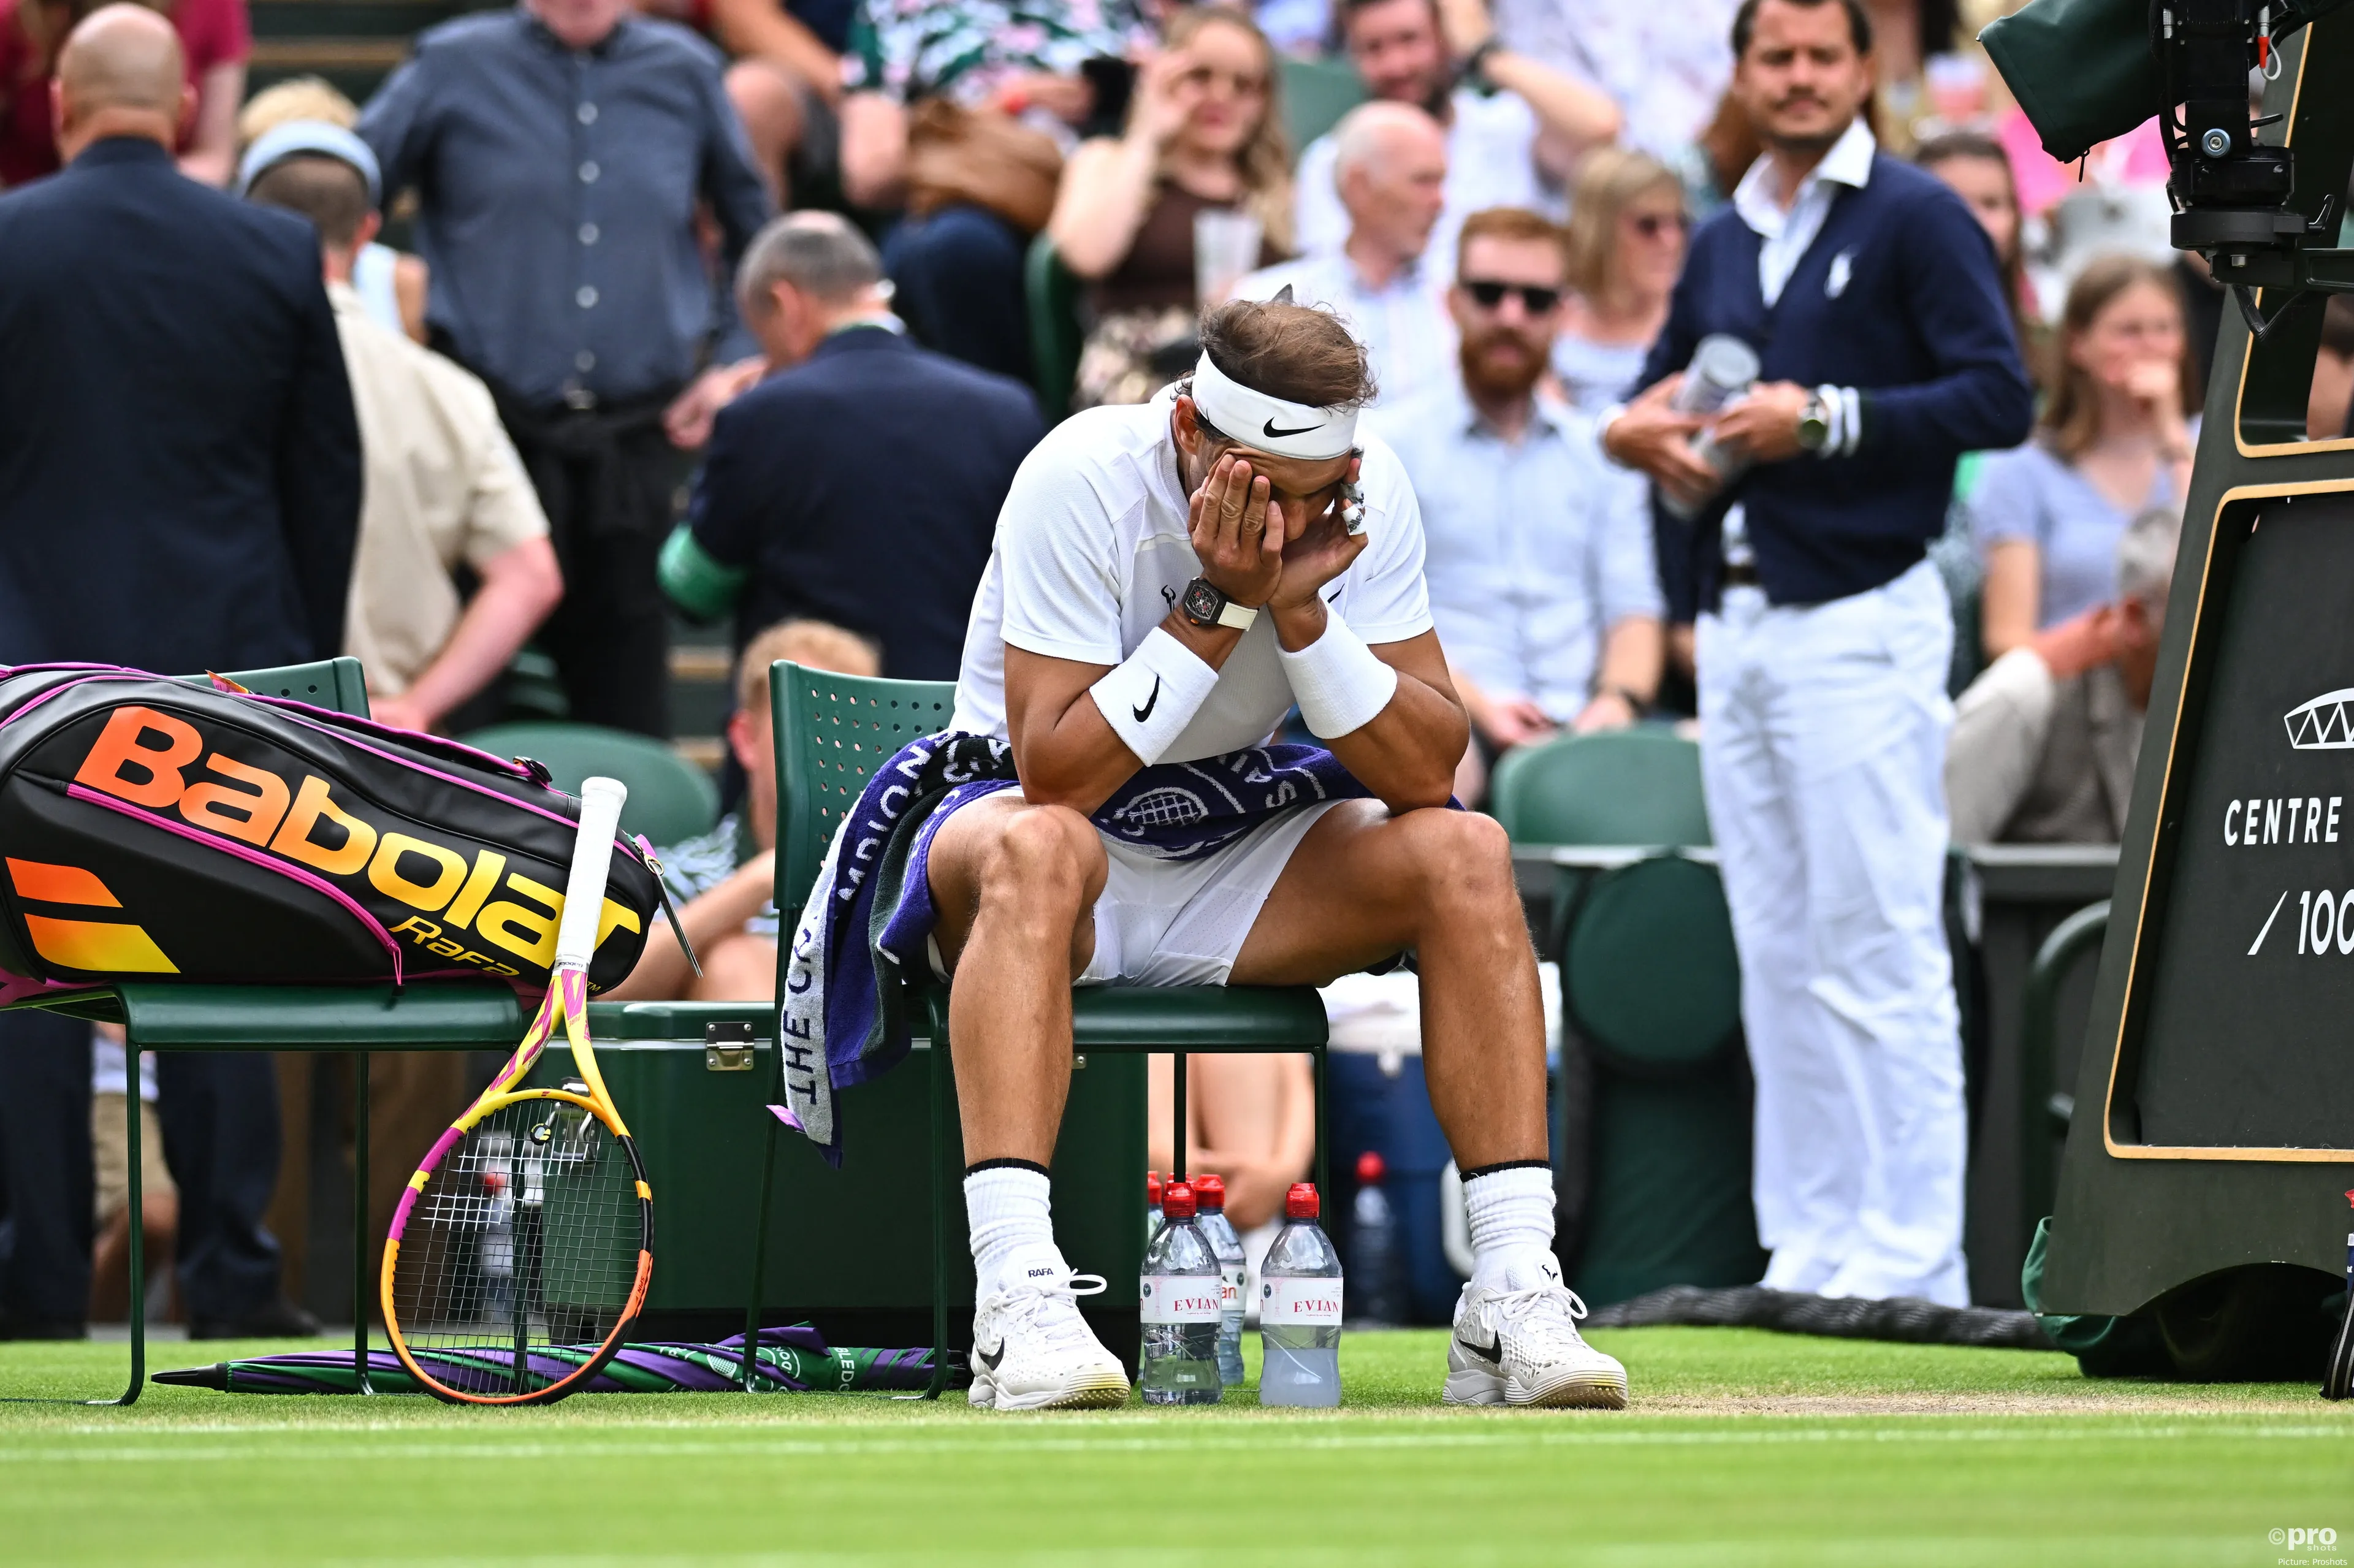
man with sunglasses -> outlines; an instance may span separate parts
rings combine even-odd
[[[994,794],[952,793],[925,826],[934,967],[950,975],[953,1046],[977,1285],[972,1404],[1003,1410],[1118,1404],[1129,1384],[1079,1314],[1074,1277],[1051,1232],[1048,1171],[1072,1068],[1071,985],[1313,985],[1416,951],[1430,1096],[1464,1176],[1476,1269],[1458,1305],[1444,1397],[1457,1404],[1623,1406],[1627,1374],[1576,1333],[1583,1308],[1554,1262],[1538,980],[1503,834],[1492,820],[1447,808],[1468,727],[1429,615],[1417,503],[1391,450],[1355,430],[1370,387],[1363,351],[1331,313],[1281,302],[1228,303],[1205,313],[1194,374],[1145,405],[1087,409],[1048,433],[1015,478],[971,620],[950,730],[1003,742],[1018,778]],[[1294,703],[1330,756],[1263,746]]]
[[[1647,471],[1677,509],[1661,514],[1661,563],[1671,610],[1696,624],[1703,782],[1741,960],[1744,1023],[1756,1086],[1754,1195],[1770,1287],[1858,1298],[1916,1297],[1962,1306],[1970,1295],[1961,1245],[1967,1131],[1956,996],[1941,906],[1948,822],[1942,773],[1954,711],[1946,693],[1954,629],[1946,593],[1925,548],[1944,529],[1958,454],[2026,440],[2033,411],[1995,254],[1983,228],[1943,182],[1879,151],[1861,111],[1874,89],[1871,14],[1862,0],[1743,0],[1732,30],[1735,97],[1766,148],[1723,209],[1701,225],[1642,378],[1648,388],[1604,425],[1612,456]],[[1763,366],[1759,382],[1713,420],[1713,440],[1735,463],[1729,479],[1690,444],[1702,422],[1678,411],[1673,397],[1704,338],[1722,333],[1746,342]]]
[[[1431,605],[1475,733],[1457,774],[1457,795],[1473,801],[1484,787],[1486,765],[1506,750],[1568,728],[1582,732],[1632,724],[1656,693],[1664,650],[1647,491],[1641,480],[1605,460],[1588,418],[1540,391],[1564,313],[1564,258],[1560,229],[1540,213],[1507,207],[1471,214],[1462,228],[1449,306],[1460,337],[1459,375],[1449,384],[1381,410],[1374,421],[1397,452],[1417,493],[1428,542]]]

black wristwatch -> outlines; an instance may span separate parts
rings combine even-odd
[[[1499,35],[1491,34],[1471,50],[1464,58],[1461,68],[1461,79],[1485,92],[1492,93],[1498,90],[1485,74],[1485,67],[1490,58],[1504,47]]]
[[[1180,599],[1178,607],[1188,620],[1204,629],[1220,628],[1246,630],[1258,617],[1258,609],[1235,604],[1223,592],[1204,577],[1198,577],[1190,582]]]

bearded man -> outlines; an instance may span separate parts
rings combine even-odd
[[[1416,951],[1430,1097],[1463,1177],[1476,1266],[1458,1306],[1443,1395],[1449,1404],[1623,1406],[1626,1370],[1578,1336],[1583,1308],[1554,1262],[1538,978],[1503,832],[1492,820],[1449,808],[1450,779],[1469,727],[1429,615],[1419,508],[1394,455],[1355,427],[1372,388],[1364,351],[1332,313],[1288,302],[1235,301],[1205,313],[1194,374],[1147,404],[1085,410],[1050,431],[1014,477],[970,624],[951,726],[885,761],[839,832],[796,934],[782,1023],[790,1111],[819,1142],[838,1144],[832,1088],[874,1076],[907,1047],[885,993],[892,967],[927,964],[949,979],[953,1063],[977,1285],[971,1404],[1002,1410],[1119,1404],[1129,1383],[1079,1313],[1080,1285],[1052,1232],[1048,1172],[1073,1067],[1072,985],[1312,985]],[[1322,748],[1264,744],[1294,703]]]
[[[1473,735],[1457,772],[1457,796],[1476,801],[1489,767],[1505,751],[1567,729],[1583,732],[1630,725],[1655,696],[1663,662],[1662,602],[1655,565],[1648,496],[1641,478],[1606,462],[1589,418],[1538,390],[1561,323],[1566,269],[1559,228],[1529,209],[1498,207],[1469,215],[1462,227],[1448,303],[1459,338],[1458,377],[1370,417],[1402,461],[1418,499],[1427,542],[1430,604]]]

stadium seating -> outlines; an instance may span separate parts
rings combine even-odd
[[[1494,769],[1490,809],[1517,843],[1656,845],[1692,846],[1712,843],[1702,790],[1698,746],[1664,727],[1647,726],[1588,735],[1570,735],[1508,752]]]
[[[501,724],[461,737],[465,743],[500,757],[528,757],[546,766],[557,787],[576,794],[583,779],[595,774],[619,779],[630,790],[622,822],[625,832],[643,835],[659,848],[708,832],[719,818],[719,798],[711,778],[664,744],[634,733],[586,724],[546,722]]]
[[[1332,128],[1347,111],[1366,100],[1366,89],[1353,66],[1344,60],[1307,60],[1286,57],[1280,63],[1284,119],[1295,158],[1312,141]]]
[[[836,826],[875,768],[909,741],[946,727],[953,708],[953,683],[893,681],[820,672],[780,660],[772,669],[771,697],[779,756],[777,906],[790,916],[806,900]],[[1325,1111],[1327,1022],[1321,1001],[1312,988],[1115,987],[1086,988],[1074,995],[1075,1044],[1079,1053],[1171,1052],[1177,1054],[1175,1116],[1181,1160],[1186,1118],[1184,1055],[1188,1051],[1310,1053],[1314,1057],[1318,1124],[1315,1177],[1320,1190],[1329,1190]],[[935,1364],[934,1395],[946,1376],[948,1282],[954,1236],[961,1234],[960,1151],[948,1051],[948,991],[924,977],[915,996],[934,1048],[930,1078]],[[1108,1301],[1118,1302],[1132,1288],[1133,1271],[1112,1280]],[[766,1235],[769,1188],[764,1184],[756,1238]],[[784,1099],[780,1053],[774,1088],[777,1102]],[[789,944],[779,944],[779,993]]]
[[[1043,413],[1051,424],[1069,415],[1085,334],[1078,316],[1081,282],[1064,264],[1050,237],[1043,232],[1032,241],[1025,259],[1024,285],[1034,362],[1034,380]]]

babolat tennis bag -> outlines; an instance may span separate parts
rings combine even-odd
[[[0,1002],[121,980],[321,983],[404,980],[457,975],[496,978],[535,996],[546,988],[579,807],[534,763],[499,759],[473,748],[292,701],[108,666],[0,667]],[[619,983],[635,964],[659,896],[657,880],[636,847],[613,855],[589,980],[593,990]]]

